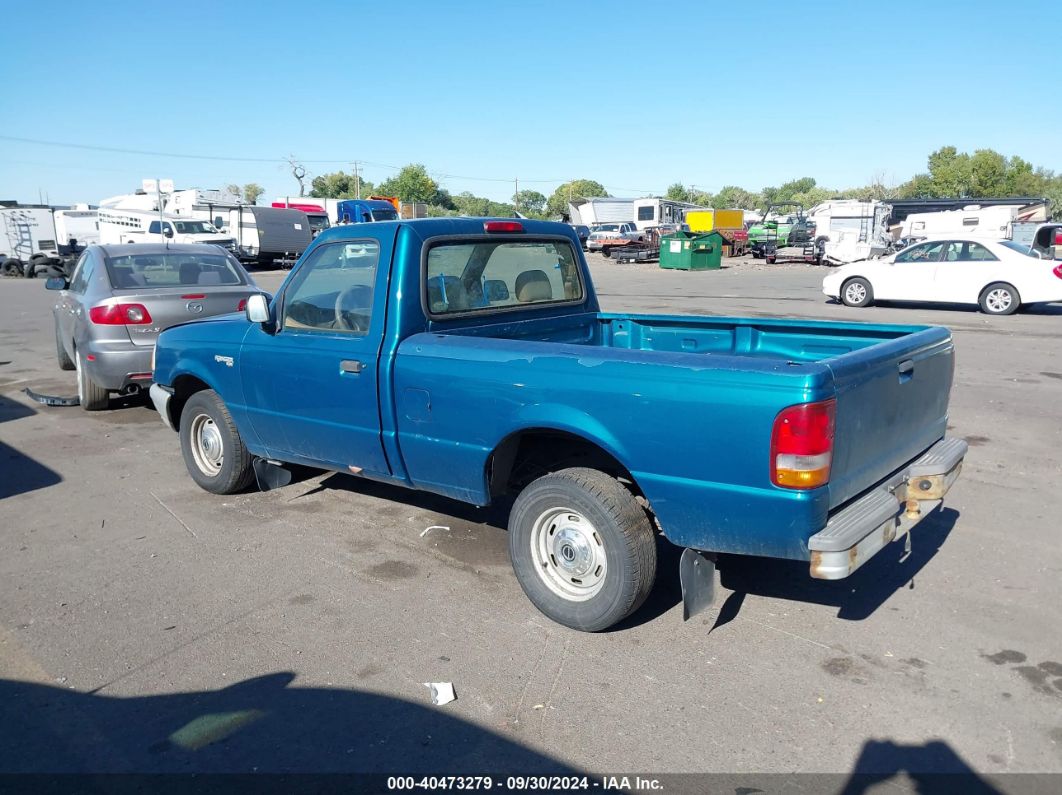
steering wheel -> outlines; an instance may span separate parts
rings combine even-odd
[[[335,322],[338,327],[349,331],[365,333],[368,329],[361,324],[365,317],[359,314],[348,313],[343,308],[347,299],[358,292],[365,292],[367,288],[363,285],[352,285],[339,292],[337,295],[334,307]]]

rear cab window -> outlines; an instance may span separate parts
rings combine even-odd
[[[219,250],[217,254],[181,253],[135,254],[114,256],[106,259],[106,266],[111,286],[116,289],[159,288],[179,288],[193,286],[229,286],[242,285],[246,283],[240,269],[232,258]]]
[[[573,248],[568,240],[505,240],[491,239],[474,241],[444,241],[433,244],[427,251],[423,283],[423,299],[428,315],[435,318],[476,313],[504,312],[543,304],[575,304],[584,301],[585,290]]]

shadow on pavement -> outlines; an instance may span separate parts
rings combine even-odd
[[[359,690],[290,687],[295,674],[282,671],[237,683],[222,690],[122,698],[98,695],[25,682],[0,680],[0,719],[5,740],[0,745],[0,773],[222,773],[245,772],[336,773],[399,773],[403,775],[475,775],[518,772],[575,775],[578,771],[511,740],[447,713],[447,708],[431,706],[425,689],[426,706]]]
[[[0,499],[52,486],[62,481],[62,476],[15,448],[0,441]],[[0,423],[31,417],[37,413],[35,409],[0,394]]]
[[[920,745],[901,745],[888,740],[868,740],[864,745],[850,777],[837,795],[860,795],[864,793],[885,791],[964,795],[1002,795],[1001,791],[980,776],[943,740],[932,740]],[[904,777],[911,782],[911,787],[905,786]]]
[[[960,514],[952,508],[943,508],[926,517],[912,532],[912,554],[904,561],[904,542],[895,540],[846,579],[831,581],[810,578],[807,562],[747,557],[721,556],[719,567],[722,585],[735,592],[730,599],[748,594],[838,607],[838,618],[855,621],[866,619],[883,605],[893,593],[903,588],[915,588],[915,577],[937,554],[952,530]]]

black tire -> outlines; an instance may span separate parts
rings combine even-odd
[[[861,277],[855,277],[845,281],[842,285],[840,291],[840,299],[846,306],[853,307],[867,307],[873,303],[873,292],[872,287],[868,281]]]
[[[19,277],[23,276],[23,265],[21,261],[16,259],[6,259],[2,265],[2,272],[5,277]]]
[[[602,248],[600,252],[602,256],[606,258],[610,258],[611,256],[611,251],[609,248],[605,247],[603,248]]]
[[[1020,295],[1014,286],[1007,283],[997,282],[989,285],[981,292],[978,302],[982,312],[992,315],[1010,315],[1017,311],[1021,305]]]
[[[185,404],[181,413],[179,432],[182,452],[186,466],[193,480],[204,490],[217,494],[232,494],[245,489],[254,479],[252,457],[242,440],[227,408],[214,390],[203,390],[193,395]],[[220,463],[210,454],[220,449]],[[215,448],[213,442],[221,447]]]
[[[62,343],[59,324],[56,319],[55,326],[55,333],[57,360],[60,369],[66,371],[76,370],[76,364],[67,353]]]
[[[606,629],[632,614],[644,601],[654,585],[656,573],[656,550],[654,532],[648,516],[630,491],[617,480],[595,469],[571,468],[540,477],[525,488],[516,499],[508,522],[511,561],[517,578],[526,595],[539,610],[553,621],[577,630],[594,632]],[[585,573],[563,568],[557,557],[571,560],[562,566],[577,566],[582,559],[590,567]],[[597,575],[597,583],[581,594],[577,593]],[[573,544],[564,544],[564,538],[579,536]],[[567,589],[572,595],[564,596],[557,589]],[[551,511],[560,515],[550,520]]]
[[[101,387],[92,380],[82,362],[82,354],[75,350],[74,362],[77,373],[78,395],[81,407],[86,411],[100,411],[109,408],[109,391]]]
[[[766,256],[765,260],[767,264],[774,264],[776,261],[776,257],[774,256]]]

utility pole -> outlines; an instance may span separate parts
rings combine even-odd
[[[519,213],[519,193],[518,178],[514,178],[514,207],[516,212]]]
[[[354,161],[353,165],[356,187],[356,199],[361,199],[360,190],[360,182],[359,165],[358,161]]]

